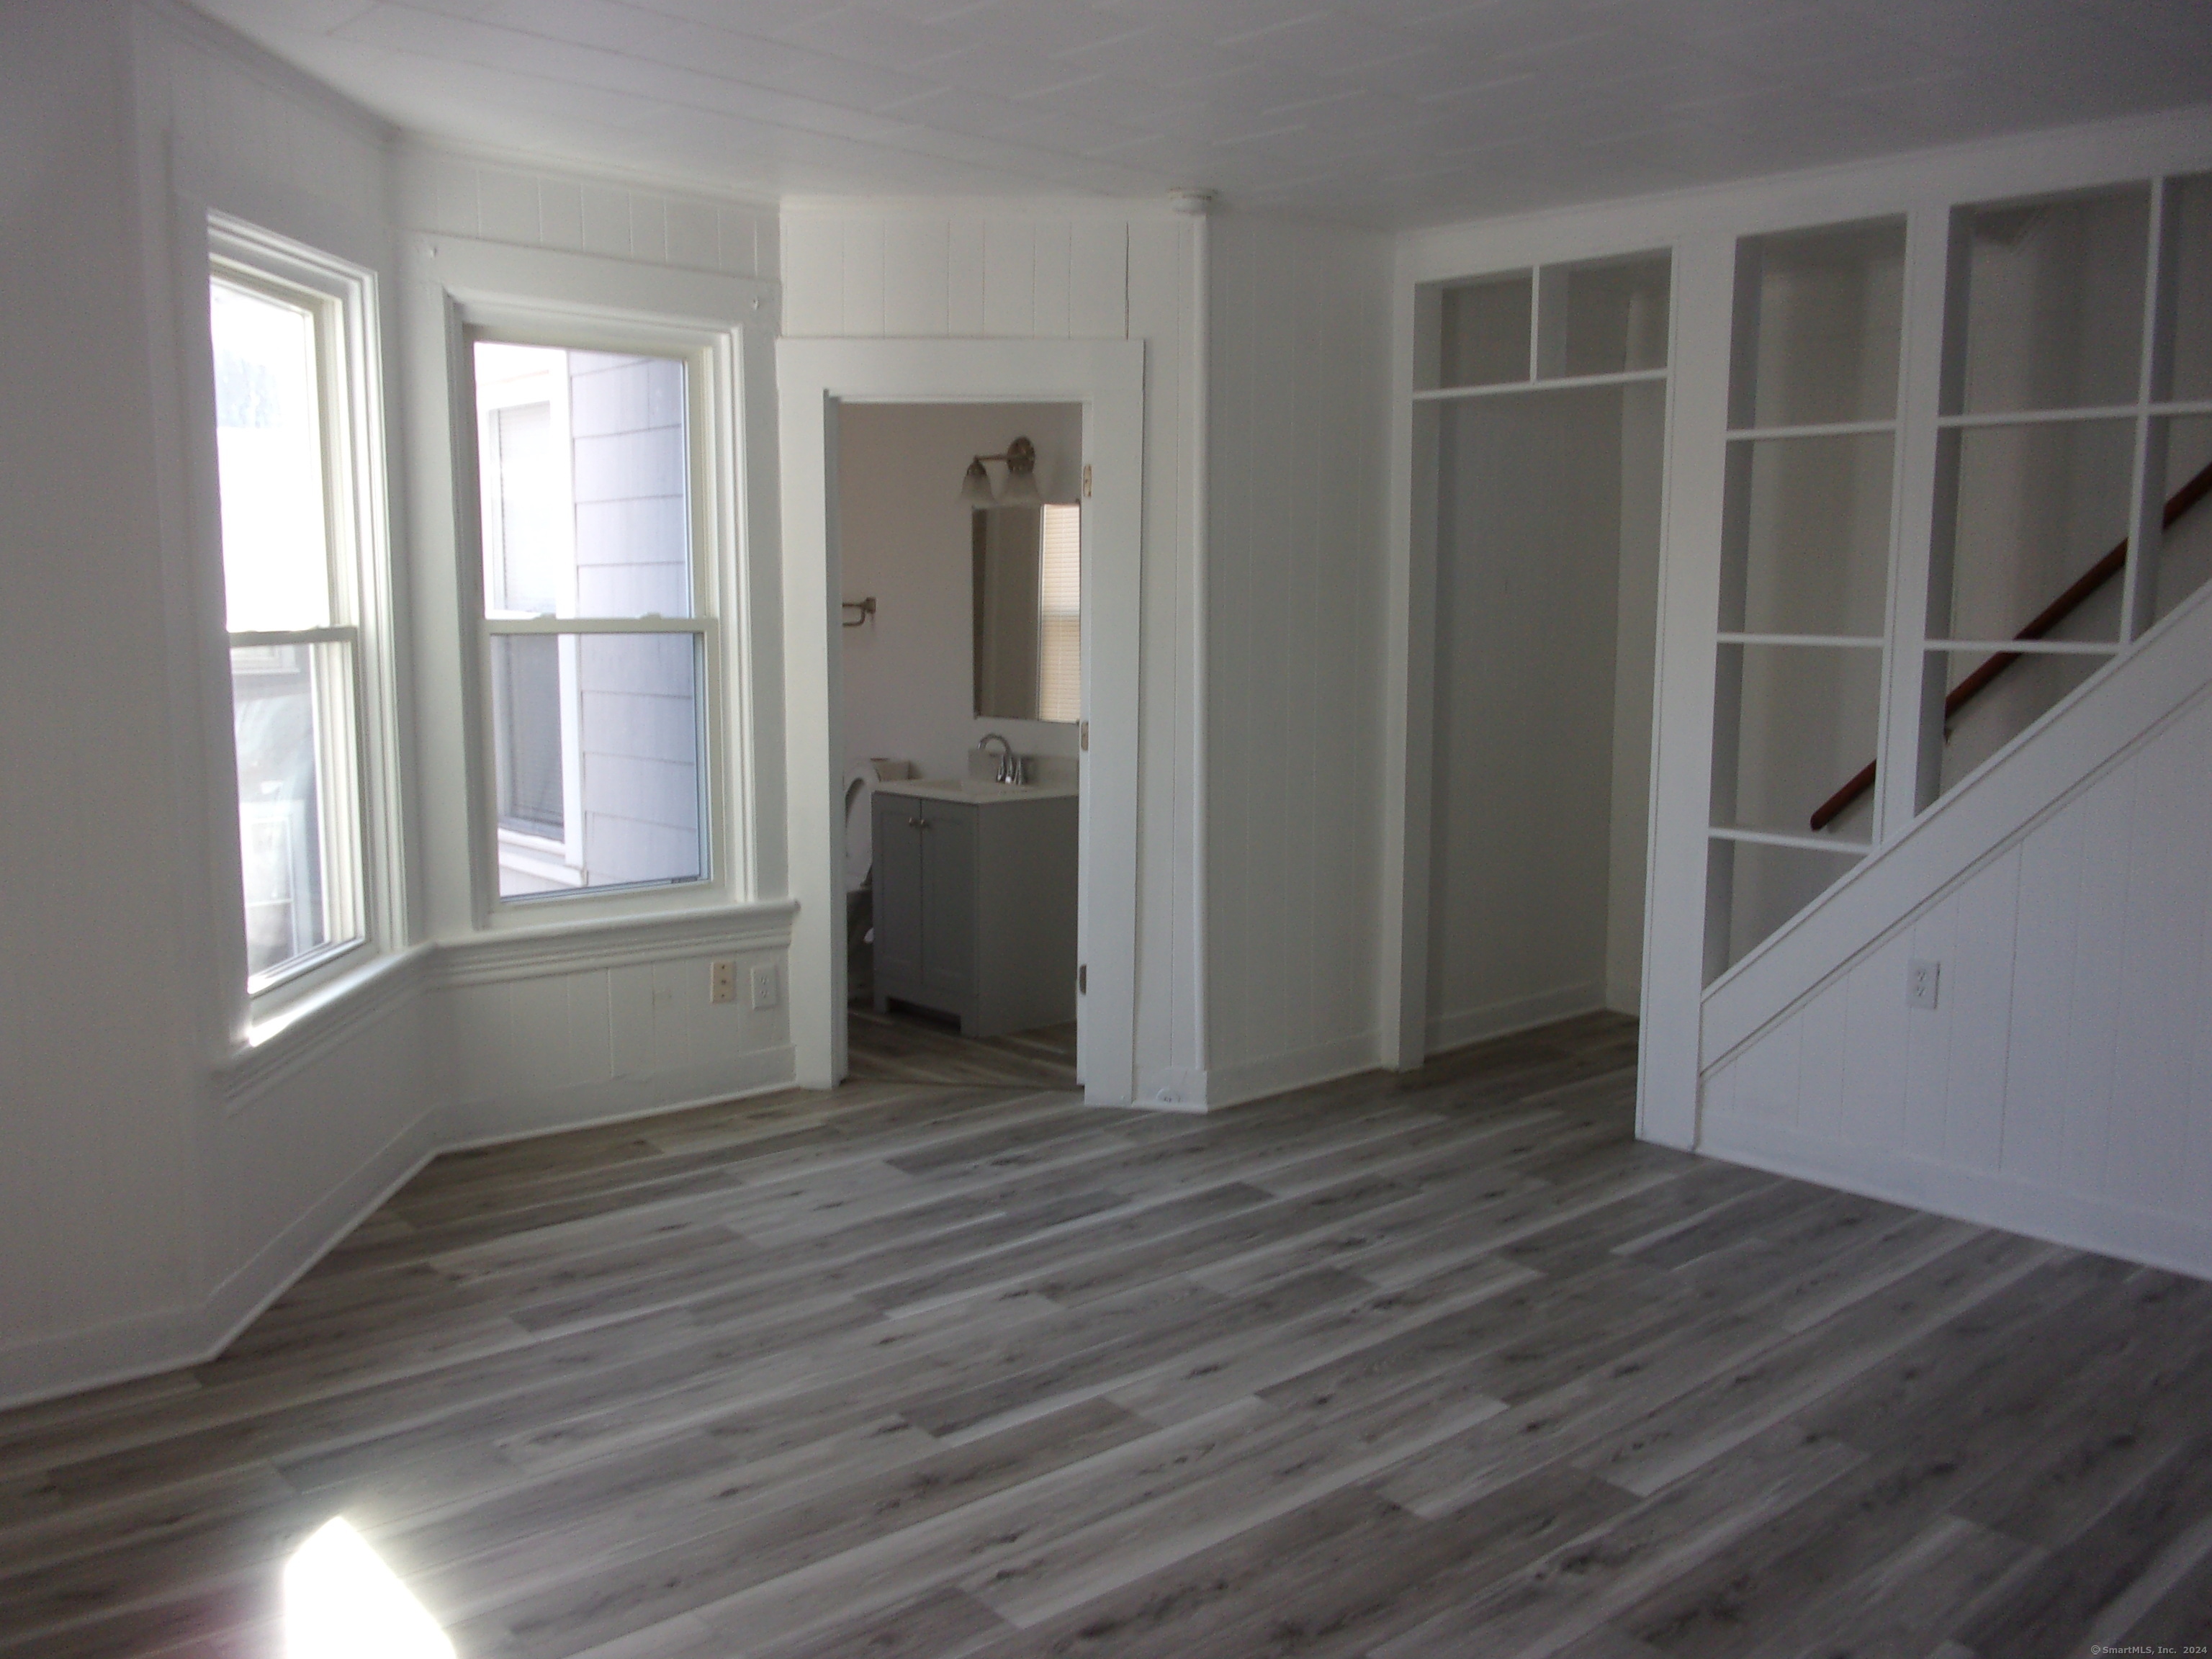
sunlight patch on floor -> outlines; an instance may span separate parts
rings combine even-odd
[[[340,1516],[327,1522],[299,1547],[286,1565],[283,1575],[285,1659],[455,1659],[455,1650],[437,1623],[355,1529]]]

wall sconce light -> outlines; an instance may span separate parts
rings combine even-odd
[[[1035,480],[1036,450],[1029,439],[1018,435],[1002,454],[975,455],[965,471],[958,496],[963,502],[975,506],[990,506],[994,504],[1041,506],[1043,499]],[[1003,491],[994,491],[985,462],[1001,461],[1006,468],[1006,482]]]

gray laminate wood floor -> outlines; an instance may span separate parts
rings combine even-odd
[[[1073,1022],[989,1038],[965,1038],[956,1024],[896,1006],[881,1013],[857,1000],[848,1012],[849,1076],[853,1081],[922,1083],[1071,1091],[1077,1089],[1077,1027]]]
[[[0,1418],[0,1655],[274,1655],[276,1568],[300,1537],[336,1513],[349,1516],[447,1625],[466,1657],[1256,1656],[2086,1659],[2093,1643],[2183,1644],[2212,1627],[2212,1286],[1633,1143],[1630,1025],[1593,1018],[1463,1052],[1409,1078],[1365,1077],[1203,1119],[1084,1109],[1062,1095],[883,1084],[774,1097],[438,1160],[210,1365]]]

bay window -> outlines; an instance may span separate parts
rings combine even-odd
[[[362,568],[375,516],[368,277],[245,228],[212,226],[209,300],[220,530],[234,739],[247,995],[258,999],[348,955],[373,939],[365,762]]]

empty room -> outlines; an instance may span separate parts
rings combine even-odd
[[[0,1659],[2081,1659],[2212,1642],[2212,19],[2190,0],[15,0],[0,31]]]

